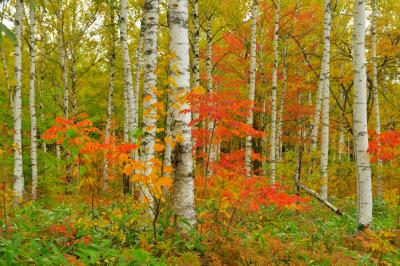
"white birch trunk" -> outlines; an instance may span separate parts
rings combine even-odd
[[[354,18],[353,41],[354,82],[353,131],[355,146],[355,155],[357,171],[357,222],[361,228],[368,227],[372,221],[372,193],[371,174],[370,161],[368,151],[367,106],[366,70],[365,45],[366,15],[366,0],[354,0]]]
[[[153,160],[155,156],[156,122],[157,124],[157,110],[156,106],[157,100],[156,90],[157,82],[157,76],[156,72],[157,66],[157,52],[158,30],[159,13],[158,12],[159,4],[158,0],[145,0],[144,13],[145,18],[144,27],[144,83],[143,118],[143,127],[144,131],[143,142],[143,148],[145,168],[145,175],[150,177],[153,172]],[[151,201],[153,200],[144,189],[144,195]]]
[[[322,125],[321,132],[322,136],[321,141],[321,154],[320,158],[321,178],[320,196],[326,201],[328,197],[328,170],[329,148],[329,108],[330,86],[330,72],[329,68],[330,58],[330,45],[331,23],[331,0],[324,0],[324,43],[322,63],[321,74],[320,76],[322,84]]]
[[[14,110],[13,112],[14,122],[14,182],[13,189],[14,193],[17,198],[22,199],[24,191],[23,161],[22,152],[22,136],[21,132],[22,108],[22,43],[21,29],[22,19],[22,12],[23,4],[22,0],[16,0],[15,25],[15,35],[16,39],[15,48],[15,77],[16,83],[14,95]]]
[[[345,148],[345,138],[344,119],[344,114],[345,112],[344,107],[343,105],[343,110],[340,111],[341,117],[340,116],[339,128],[339,132],[338,151],[338,159],[340,163],[342,160]],[[344,100],[344,94],[342,89],[340,89],[340,101],[343,102]]]
[[[281,94],[280,101],[280,106],[278,116],[277,136],[276,149],[276,157],[278,161],[280,161],[282,157],[283,145],[282,139],[283,131],[282,133],[283,121],[283,115],[285,99],[287,78],[287,54],[286,39],[283,39],[283,78]]]
[[[212,60],[212,17],[211,15],[207,17],[206,34],[207,38],[206,57],[206,62],[207,84],[207,91],[210,95],[213,91]],[[207,178],[212,175],[212,169],[211,164],[217,160],[217,146],[214,142],[215,136],[214,137],[215,127],[215,122],[211,118],[208,122],[208,131],[210,135],[209,138],[207,150],[208,157],[207,160],[208,160],[206,172],[207,174]]]
[[[319,82],[316,99],[315,108],[315,112],[314,110],[311,132],[311,151],[315,153],[317,146],[318,142],[318,138],[319,126],[321,118],[322,95],[323,87],[323,83]],[[321,76],[320,74],[320,78],[321,80]]]
[[[253,0],[252,6],[251,19],[251,31],[250,62],[250,70],[249,91],[249,95],[248,97],[251,102],[250,107],[249,114],[247,118],[247,123],[249,126],[253,126],[253,111],[255,95],[256,83],[256,64],[257,56],[256,58],[257,40],[257,29],[258,7],[258,0]],[[252,161],[251,157],[252,153],[252,136],[248,135],[246,138],[245,155],[245,163],[246,177],[250,177],[252,173]]]
[[[37,197],[38,174],[37,159],[37,123],[36,118],[35,95],[35,74],[36,70],[35,59],[35,54],[36,50],[35,43],[36,25],[35,16],[35,4],[33,0],[31,0],[30,7],[30,13],[29,17],[30,23],[30,45],[30,79],[29,102],[30,113],[31,119],[31,161],[32,183],[32,197],[34,201]]]
[[[116,46],[115,48],[116,38],[115,33],[114,16],[114,12],[112,6],[110,11],[111,33],[111,45],[109,63],[109,84],[108,88],[107,107],[107,113],[105,131],[105,143],[108,144],[110,143],[111,131],[111,123],[113,112],[113,98],[114,90],[115,70]],[[108,188],[109,180],[109,169],[108,160],[105,156],[104,160],[103,175],[103,189],[105,192]]]
[[[124,135],[125,141],[129,142],[133,141],[132,133],[135,128],[134,127],[135,123],[134,119],[135,103],[135,96],[133,92],[133,85],[131,65],[130,59],[129,50],[127,39],[128,39],[127,32],[127,21],[128,17],[127,12],[127,0],[120,0],[120,41],[122,54],[124,77],[124,105],[125,109],[124,114]]]
[[[192,151],[192,138],[191,129],[189,125],[191,121],[191,113],[181,113],[182,110],[189,109],[189,104],[185,101],[180,101],[175,107],[173,111],[174,122],[173,129],[173,134],[175,137],[180,135],[183,141],[178,142],[174,148],[173,157],[174,174],[173,187],[173,207],[178,227],[187,230],[194,227],[196,223],[194,204],[194,181]],[[172,93],[177,97],[181,98],[190,92],[190,74],[189,51],[188,20],[188,0],[170,0],[169,5],[170,53],[177,55],[170,62],[170,75],[174,82],[172,89]],[[186,220],[186,224],[178,222],[182,219]]]
[[[372,44],[372,65],[373,75],[372,86],[374,104],[375,116],[375,123],[376,121],[375,130],[377,135],[381,135],[380,111],[379,103],[378,88],[378,84],[377,61],[377,48],[376,25],[376,0],[372,0],[372,18],[371,22]],[[381,172],[382,164],[382,160],[378,158],[377,171],[376,175],[377,177],[377,194],[378,198],[381,198],[383,194],[383,186]],[[380,143],[377,144],[380,146]]]
[[[4,45],[2,41],[0,41],[0,50],[1,58],[3,66],[3,70],[8,94],[9,106],[11,110],[14,108],[13,105],[13,96],[11,88],[10,79],[8,70],[8,66],[4,48]],[[1,17],[0,22],[2,22],[3,18],[2,19]]]
[[[61,20],[63,19],[60,13],[63,11],[58,11],[57,13],[57,17],[59,25],[57,36],[58,40],[58,49],[60,60],[60,65],[62,73],[63,94],[63,98],[62,105],[64,117],[66,119],[68,119],[69,105],[69,97],[68,80],[68,76],[66,63],[67,59],[66,50],[65,44],[63,38],[64,22]],[[60,9],[62,8],[60,5]]]
[[[192,68],[193,78],[193,87],[195,88],[200,86],[200,33],[199,12],[199,7],[198,0],[193,0],[192,14],[193,24],[193,64]]]
[[[198,0],[191,1],[192,5],[192,12],[193,32],[192,36],[193,42],[192,77],[193,80],[192,89],[200,87],[200,33],[199,10],[199,5]],[[197,162],[196,159],[196,154],[197,150],[195,148],[193,151],[193,167],[195,171]],[[192,113],[193,119],[198,119],[199,115],[198,113]],[[195,140],[193,140],[193,145],[196,146]],[[197,126],[193,126],[193,128],[197,128]]]
[[[277,101],[277,79],[278,57],[278,53],[279,31],[279,23],[280,9],[281,1],[279,0],[276,7],[276,12],[274,26],[274,40],[273,44],[274,48],[274,62],[272,74],[272,83],[271,106],[271,124],[270,147],[270,166],[271,184],[274,185],[276,180],[275,171],[275,163],[276,158],[275,157],[276,141],[277,109],[276,103]]]
[[[139,101],[140,83],[142,68],[143,45],[144,39],[144,21],[142,18],[140,28],[140,33],[137,50],[136,59],[136,66],[134,90],[134,115],[133,113],[134,128],[137,129],[139,125]]]

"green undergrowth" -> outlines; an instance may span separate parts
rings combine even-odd
[[[146,217],[142,206],[133,204],[128,197],[113,203],[104,202],[94,210],[85,202],[56,203],[49,200],[26,203],[9,211],[7,229],[3,218],[0,225],[4,231],[0,241],[0,265],[400,265],[400,239],[398,218],[396,210],[390,209],[381,202],[375,206],[374,227],[363,232],[358,232],[355,223],[355,215],[354,202],[350,199],[337,201],[344,209],[345,215],[339,216],[322,206],[318,202],[310,201],[306,210],[278,209],[271,207],[263,208],[259,211],[247,216],[239,217],[227,233],[225,228],[217,227],[202,235],[193,231],[183,236],[177,233],[172,222],[172,213],[162,212],[155,231],[150,219]]]

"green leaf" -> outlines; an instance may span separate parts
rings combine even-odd
[[[76,137],[77,136],[76,132],[72,129],[68,129],[70,130],[67,130],[66,135],[67,139],[68,138]]]
[[[81,176],[85,176],[85,175],[87,171],[86,167],[84,166],[80,166],[80,174]]]
[[[77,146],[72,146],[71,148],[71,152],[74,157],[77,157],[79,153],[79,150]]]
[[[4,32],[9,39],[14,43],[16,42],[16,38],[14,33],[7,27],[1,22],[0,23],[0,36],[2,36],[2,32]],[[1,42],[1,37],[0,40]]]

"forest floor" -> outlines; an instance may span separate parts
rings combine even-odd
[[[176,232],[172,223],[172,214],[162,208],[155,228],[151,219],[145,217],[143,205],[132,201],[132,197],[113,194],[93,197],[81,196],[66,196],[61,193],[53,198],[25,203],[15,209],[7,210],[7,227],[2,218],[3,235],[0,239],[0,265],[202,265],[400,265],[400,228],[398,208],[390,208],[382,203],[375,204],[373,228],[358,233],[355,223],[355,211],[353,199],[347,198],[335,202],[343,208],[344,215],[338,216],[314,200],[310,200],[303,209],[264,207],[250,214],[240,213],[239,209],[234,217],[218,218],[222,214],[216,214],[203,219],[201,212],[198,216],[198,230],[182,237]],[[205,207],[212,208],[211,202],[197,204],[200,209]],[[204,226],[209,222],[206,231]]]

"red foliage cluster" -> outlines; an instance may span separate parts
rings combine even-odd
[[[223,141],[229,141],[236,137],[242,138],[251,135],[254,137],[262,137],[264,133],[261,131],[256,130],[251,126],[246,124],[246,119],[249,114],[249,107],[251,103],[249,100],[244,100],[238,91],[226,91],[224,92],[207,93],[203,94],[193,93],[188,96],[192,112],[193,113],[199,116],[192,121],[191,125],[195,125],[201,122],[205,124],[210,123],[210,121],[214,122],[215,126],[214,130],[210,129],[207,127],[197,127],[193,129],[193,137],[198,148],[209,144],[212,134],[212,143],[217,144]]]
[[[396,157],[399,161],[400,149],[400,131],[387,131],[379,135],[372,131],[370,131],[371,138],[369,144],[369,150],[368,150],[371,155],[371,161],[374,162],[378,161],[379,159],[383,162],[393,161]]]
[[[59,244],[64,245],[68,247],[75,244],[82,243],[86,246],[93,241],[89,237],[85,236],[79,237],[77,235],[78,231],[74,223],[65,221],[64,224],[59,225],[55,224],[51,225],[50,228],[50,233],[56,240]]]

